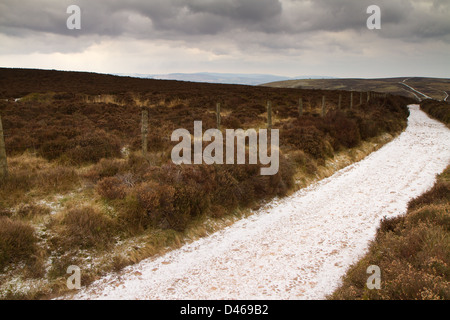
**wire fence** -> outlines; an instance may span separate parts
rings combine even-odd
[[[74,139],[59,140],[55,139],[50,139],[47,141],[23,141],[23,136],[16,131],[23,130],[17,128],[8,130],[3,128],[0,116],[0,177],[2,179],[8,175],[7,164],[7,153],[14,154],[27,151],[51,159],[57,158],[66,153],[75,154],[82,151],[87,152],[95,152],[98,157],[106,157],[112,154],[111,148],[114,148],[116,153],[122,151],[120,145],[110,141],[100,141],[93,139],[89,140],[89,133],[86,133],[87,137],[86,141],[81,141]],[[339,94],[337,100],[335,93],[333,98],[327,99],[327,95],[323,95],[321,100],[315,103],[308,97],[298,99],[297,106],[293,106],[297,111],[298,117],[303,117],[307,110],[320,109],[319,114],[324,118],[329,110],[338,110],[346,108],[353,108],[377,98],[387,98],[387,94],[375,92],[344,92]],[[184,120],[195,117],[188,111],[184,110],[183,114],[167,116],[159,114],[159,119],[149,119],[148,106],[141,109],[141,130],[136,130],[135,142],[141,139],[141,148],[144,155],[147,153],[148,135],[153,132],[160,126],[162,122],[168,122],[179,123]],[[208,111],[201,116],[203,117],[209,113],[211,120],[216,122],[216,128],[220,129],[223,124],[222,119],[223,108],[224,103],[218,102]],[[274,110],[278,113],[276,109],[277,104],[270,101],[266,101],[266,114],[267,128],[272,129],[274,120],[273,116]],[[43,139],[43,137],[39,137],[36,139]]]

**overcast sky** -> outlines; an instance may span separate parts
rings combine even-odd
[[[374,77],[417,76],[450,77],[450,0],[190,0],[96,0],[0,0],[0,66],[117,73],[162,74],[180,72],[264,73],[286,76],[317,75],[340,77]],[[81,8],[81,30],[69,30],[65,24],[70,15],[66,13],[67,7],[74,4]],[[381,30],[368,30],[366,23],[370,15],[366,13],[369,5],[378,5],[381,9]]]

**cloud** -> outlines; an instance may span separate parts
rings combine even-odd
[[[295,34],[314,31],[335,31],[364,29],[367,17],[366,10],[369,5],[373,4],[373,0],[220,0],[193,0],[189,1],[175,0],[156,1],[138,0],[123,1],[111,0],[107,1],[69,0],[56,1],[44,0],[3,0],[0,6],[0,24],[2,32],[17,35],[28,30],[70,35],[65,25],[67,17],[66,9],[71,3],[81,6],[83,27],[79,34],[93,34],[107,36],[119,36],[126,33],[130,36],[142,37],[143,27],[147,28],[147,38],[170,36],[171,38],[202,35],[220,34],[240,30],[250,32],[261,32],[271,34]],[[405,25],[410,28],[400,28],[406,37],[414,32],[426,37],[441,36],[449,33],[450,20],[448,16],[450,9],[450,2],[442,0],[427,1],[421,0],[402,0],[396,1],[378,0],[377,4],[382,8],[383,25]],[[142,28],[131,29],[136,25],[136,20],[140,21]]]
[[[117,54],[138,59],[158,56],[160,68],[177,65],[176,59],[189,63],[186,57],[196,62],[197,68],[203,60],[205,66],[218,66],[218,60],[222,69],[228,63],[236,69],[259,65],[267,61],[285,70],[289,70],[289,62],[302,66],[324,64],[328,61],[363,60],[376,54],[387,59],[392,52],[411,50],[440,57],[443,53],[429,50],[448,50],[450,43],[450,1],[446,0],[328,0],[156,0],[109,0],[99,1],[77,0],[1,0],[0,5],[0,56],[8,56],[9,61],[13,61],[13,55],[39,54],[75,54],[78,60],[81,53],[87,56],[79,61],[89,61],[88,55],[96,59],[94,50],[106,49],[112,42]],[[382,9],[382,30],[370,31],[366,29],[367,7],[376,3]],[[81,7],[81,30],[70,30],[66,29],[67,7],[73,3]],[[60,58],[61,64],[71,59]],[[164,56],[173,61],[163,61]],[[140,41],[142,45],[134,45]]]

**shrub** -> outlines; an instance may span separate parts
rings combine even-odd
[[[223,217],[226,213],[226,211],[224,207],[220,205],[214,205],[210,208],[211,212],[210,215],[214,218],[219,218]]]
[[[126,198],[115,203],[118,213],[118,219],[119,223],[128,233],[135,234],[141,232],[150,226],[152,222],[147,212],[143,207],[140,202],[137,198],[136,192],[128,195]]]
[[[430,191],[414,199],[409,202],[409,209],[414,209],[426,205],[433,203],[450,203],[450,182],[441,181],[434,186]]]
[[[151,182],[144,183],[140,185],[136,188],[136,192],[137,198],[141,206],[145,211],[148,219],[152,222],[162,224],[164,216],[170,216],[173,212],[173,206],[175,190],[173,187],[159,184],[155,182],[149,181]]]
[[[127,187],[123,181],[116,177],[108,177],[101,180],[97,183],[96,189],[99,195],[107,199],[111,200],[118,199],[122,199],[126,197],[127,191]]]
[[[240,129],[242,128],[242,124],[238,117],[232,116],[227,116],[229,117],[225,117],[222,119],[222,123],[224,127],[232,129]]]
[[[280,152],[280,168],[278,174],[279,176],[280,174],[280,184],[277,190],[276,194],[279,196],[284,196],[288,190],[295,186],[295,182],[294,178],[295,172],[295,166],[294,162],[282,154]]]
[[[94,132],[90,132],[79,136],[69,143],[73,146],[66,153],[69,159],[79,164],[88,163],[94,163],[103,158],[120,157],[121,155],[121,147],[120,140],[116,137],[102,130],[95,130]]]
[[[24,261],[29,261],[31,257],[35,254],[37,249],[36,245],[37,239],[33,227],[26,223],[9,219],[11,218],[0,217],[0,270],[2,270],[10,263]]]
[[[88,206],[72,209],[66,212],[61,220],[61,224],[64,229],[61,235],[69,246],[76,245],[84,248],[99,246],[107,246],[112,241],[111,237],[114,225],[112,220],[97,210]]]
[[[241,198],[242,192],[238,181],[232,174],[231,169],[221,166],[216,166],[216,173],[213,178],[214,186],[215,186],[211,195],[211,202],[214,204],[218,204],[225,208],[229,210],[234,208],[238,205]],[[254,191],[252,187],[247,189],[247,198],[252,199],[254,196]]]
[[[300,150],[297,150],[290,153],[290,158],[293,163],[298,167],[308,174],[314,174],[318,171],[317,165],[315,162],[311,157]]]
[[[187,226],[187,224],[191,218],[203,214],[208,209],[210,204],[209,197],[201,187],[196,185],[181,185],[181,184],[175,187],[175,192],[173,198],[173,211],[168,211],[164,212],[165,216],[165,219],[171,228],[178,231],[184,230]]]
[[[136,190],[138,199],[140,204],[145,210],[149,219],[161,227],[166,228],[170,228],[179,231],[183,231],[192,218],[203,213],[207,209],[209,202],[209,197],[203,193],[203,190],[198,186],[186,184],[177,184],[173,186],[164,184],[160,184],[152,182],[148,182],[140,185]]]
[[[49,140],[43,142],[39,152],[41,156],[49,160],[53,160],[58,158],[62,156],[66,151],[70,149],[70,139],[65,136],[61,135]]]
[[[159,171],[159,166],[158,168],[152,167],[149,163],[149,161],[139,152],[135,152],[137,153],[131,153],[128,158],[126,164],[126,166],[129,172],[136,176],[138,181],[143,181],[138,178],[141,178],[155,171]]]
[[[362,140],[366,140],[370,138],[372,138],[378,135],[381,130],[382,132],[384,128],[381,127],[379,122],[376,121],[371,119],[358,119],[358,124],[360,135]]]
[[[300,126],[296,126],[292,128],[281,132],[281,142],[303,151],[310,155],[316,159],[322,159],[329,155],[325,141],[325,135],[320,130],[313,126],[304,127]]]
[[[126,162],[122,160],[116,159],[102,159],[91,168],[89,170],[84,176],[95,182],[102,179],[107,177],[111,177],[115,176],[124,170],[126,166]]]
[[[361,138],[358,126],[355,121],[354,121],[341,112],[329,112],[326,117],[325,122],[326,131],[330,134],[333,139],[332,147],[337,151],[341,145],[346,148],[352,148],[357,146],[360,142]]]

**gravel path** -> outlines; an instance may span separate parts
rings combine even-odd
[[[412,104],[408,127],[405,132],[393,141],[365,159],[340,171],[333,176],[320,182],[289,197],[274,201],[250,217],[212,235],[157,258],[149,259],[127,268],[119,275],[113,274],[101,279],[77,294],[74,299],[262,299],[322,299],[336,288],[349,266],[357,261],[366,251],[382,218],[405,214],[409,200],[420,195],[433,186],[436,174],[441,173],[450,162],[450,130],[421,111],[417,105]]]

